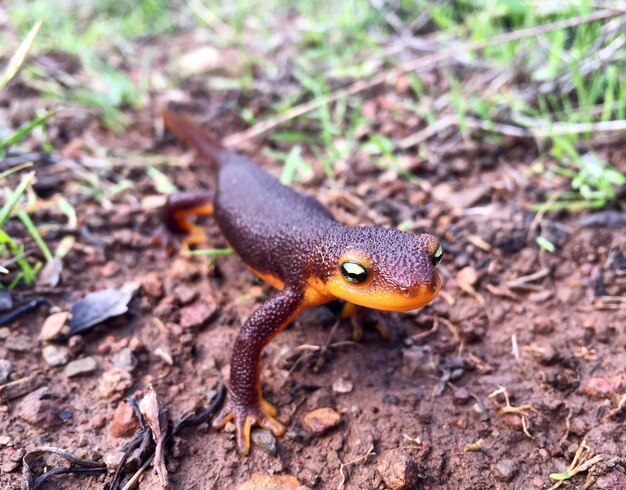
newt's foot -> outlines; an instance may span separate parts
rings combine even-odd
[[[343,306],[340,315],[340,319],[344,320],[349,319],[352,327],[352,334],[354,342],[360,342],[363,337],[364,326],[372,325],[384,341],[388,341],[391,337],[386,325],[382,312],[358,306],[352,303],[346,302]]]
[[[199,227],[193,226],[189,232],[181,233],[176,233],[171,231],[165,226],[160,226],[158,230],[154,234],[151,240],[153,244],[159,244],[163,246],[167,255],[170,256],[179,251],[187,252],[199,246],[207,244],[208,238],[203,230]]]
[[[222,409],[214,419],[212,424],[214,428],[220,429],[228,422],[233,420],[236,427],[237,446],[239,451],[244,455],[248,454],[250,447],[250,436],[252,426],[257,425],[261,427],[269,429],[276,436],[283,436],[287,428],[274,417],[278,414],[278,410],[271,404],[263,399],[256,405],[251,406],[235,403],[229,395]]]

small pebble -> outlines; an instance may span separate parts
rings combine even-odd
[[[494,465],[493,470],[493,475],[496,480],[502,482],[506,483],[511,481],[514,477],[517,472],[516,463],[509,459],[502,459]]]
[[[50,315],[47,317],[43,324],[39,335],[39,339],[45,342],[53,339],[57,337],[61,332],[66,323],[67,319],[69,315],[69,312],[59,312]]]
[[[67,346],[72,356],[76,356],[80,354],[84,348],[85,342],[84,337],[80,335],[75,335],[70,337],[68,341]]]
[[[18,417],[24,420],[33,426],[41,428],[50,428],[58,422],[57,413],[58,415],[58,403],[53,397],[48,387],[42,387],[29,394],[18,404],[16,412]]]
[[[114,261],[109,261],[100,269],[100,273],[104,278],[108,278],[112,277],[116,275],[120,272],[121,268],[119,264]]]
[[[593,398],[608,398],[617,390],[620,385],[620,377],[593,377],[587,379],[582,382],[581,388],[584,394]]]
[[[176,287],[173,293],[176,298],[181,305],[186,305],[196,300],[199,296],[199,292],[195,289],[183,284]]]
[[[311,435],[320,435],[337,426],[338,426],[341,420],[341,415],[331,408],[319,408],[306,414],[303,419],[303,426]]]
[[[67,377],[70,378],[78,376],[84,376],[92,374],[96,371],[97,367],[97,363],[94,357],[89,356],[75,360],[67,364],[64,369],[64,372]]]
[[[104,415],[98,414],[96,415],[95,415],[91,418],[89,423],[91,428],[95,429],[99,429],[103,428],[106,424],[106,419]]]
[[[393,394],[385,394],[383,397],[382,401],[387,404],[394,405],[398,405],[402,402],[401,401],[399,397]]]
[[[126,371],[119,368],[112,368],[103,373],[98,388],[98,392],[101,398],[108,398],[114,395],[121,393],[132,386],[132,376]]]
[[[253,442],[255,446],[260,448],[269,455],[273,456],[277,454],[277,446],[276,439],[272,433],[272,432],[266,429],[260,429],[254,431],[251,437]]]
[[[164,292],[163,287],[162,281],[159,276],[157,272],[152,272],[140,279],[142,289],[147,295],[154,298],[158,298],[162,297]]]
[[[73,418],[73,414],[71,410],[67,409],[63,409],[58,415],[59,419],[64,420],[68,420]]]
[[[122,400],[115,409],[110,426],[110,431],[112,436],[117,438],[130,437],[136,432],[139,426],[132,406],[128,403]]]
[[[259,473],[254,473],[250,479],[236,487],[236,490],[303,490],[298,480],[294,476],[288,475],[270,475]]]
[[[121,451],[114,450],[114,451],[106,453],[103,458],[103,460],[109,470],[113,471],[117,469],[123,455]]]
[[[122,369],[130,373],[133,372],[137,365],[137,360],[129,347],[125,347],[118,352],[113,355],[111,360],[114,367]]]
[[[184,307],[180,310],[180,319],[179,324],[184,329],[188,329],[200,327],[211,319],[217,310],[217,304],[209,304],[202,302],[198,302]]]
[[[405,490],[413,487],[417,484],[419,477],[419,467],[418,463],[415,459],[399,449],[393,449],[383,453],[380,457],[376,469],[389,490]]]
[[[11,330],[7,327],[1,327],[0,330],[0,340],[5,340],[10,336],[11,332]]]
[[[344,394],[352,392],[354,387],[353,383],[343,378],[339,378],[339,379],[335,381],[332,385],[332,389],[334,393],[340,394]]]
[[[0,384],[4,384],[8,382],[10,373],[11,373],[12,369],[12,365],[10,361],[6,359],[0,359]]]
[[[0,436],[0,446],[5,446],[11,443],[11,438],[10,436],[2,435],[4,436]]]
[[[459,406],[467,404],[470,400],[472,398],[469,392],[464,388],[459,388],[453,391],[453,401],[454,405]]]
[[[27,352],[31,352],[33,347],[30,337],[23,335],[18,335],[14,337],[8,337],[5,342],[5,347],[12,351],[22,353]]]
[[[7,291],[2,290],[1,292],[0,290],[0,312],[11,310],[13,307],[13,302],[11,293]]]
[[[69,349],[65,346],[50,344],[44,347],[42,351],[42,355],[47,364],[53,367],[61,366],[65,365],[69,362],[70,356]]]
[[[407,349],[403,349],[402,353],[403,357],[403,370],[410,376],[423,375],[428,374],[439,375],[439,368],[430,346],[414,346]]]

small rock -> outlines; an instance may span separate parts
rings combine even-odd
[[[109,278],[114,276],[120,272],[121,268],[119,264],[117,262],[113,261],[108,261],[100,270],[100,274],[105,278]]]
[[[511,481],[514,477],[517,472],[516,464],[513,460],[507,459],[503,459],[496,463],[493,467],[493,475],[496,480],[502,482],[506,483]]]
[[[555,328],[555,322],[549,317],[542,315],[538,315],[540,316],[535,317],[533,321],[533,332],[541,335],[545,335],[549,334],[553,332]]]
[[[206,322],[212,317],[217,310],[216,304],[209,304],[202,302],[198,302],[185,307],[180,310],[180,326],[184,329],[188,329],[202,326]]]
[[[457,406],[461,406],[467,404],[470,400],[472,398],[469,392],[464,388],[459,388],[453,391],[453,403]]]
[[[0,330],[0,340],[5,340],[10,336],[11,332],[11,330],[7,327],[1,327]]]
[[[114,367],[122,369],[130,373],[133,372],[137,365],[137,360],[133,354],[130,348],[126,347],[121,350],[112,356],[111,360]]]
[[[43,348],[42,353],[43,357],[48,365],[55,367],[59,366],[63,366],[69,362],[70,354],[68,348],[64,346],[52,344],[48,344]]]
[[[330,408],[319,408],[308,413],[304,416],[303,423],[304,428],[312,435],[320,435],[337,426],[338,426],[341,420],[341,415],[332,409]]]
[[[119,451],[115,450],[104,455],[103,460],[109,470],[115,471],[120,463],[123,453]]]
[[[11,293],[7,291],[2,290],[1,292],[0,290],[0,312],[7,311],[11,310],[13,307],[13,302]]]
[[[200,269],[197,264],[193,262],[181,257],[177,257],[172,264],[169,271],[169,275],[173,280],[181,282],[191,280],[195,277],[200,276]]]
[[[60,421],[57,417],[58,411],[58,401],[52,400],[53,396],[48,387],[42,387],[26,396],[17,406],[17,415],[31,425],[41,428],[50,428]]]
[[[90,420],[89,424],[91,428],[95,429],[99,429],[103,428],[106,424],[106,419],[104,415],[100,414],[95,414]]]
[[[196,300],[199,294],[197,290],[183,284],[176,287],[174,291],[174,295],[178,301],[182,305],[186,305]]]
[[[261,448],[265,452],[271,456],[277,455],[277,446],[276,439],[272,433],[272,432],[266,429],[260,429],[254,431],[251,437],[253,442],[255,446]]]
[[[429,374],[437,375],[440,372],[432,350],[431,346],[414,346],[402,351],[403,357],[403,367],[406,373],[410,376]]]
[[[32,343],[30,337],[23,335],[18,335],[16,336],[7,338],[5,342],[5,347],[12,351],[21,353],[28,352],[32,352]]]
[[[12,365],[10,361],[6,359],[0,359],[0,384],[4,384],[8,382],[10,373],[11,373],[12,369]]]
[[[132,386],[132,376],[126,371],[119,368],[112,368],[103,373],[103,374],[98,387],[98,391],[101,398],[108,398],[113,395],[121,393]]]
[[[67,409],[63,409],[58,415],[59,419],[65,421],[65,420],[69,420],[73,418],[73,412],[69,409],[65,408]]]
[[[85,343],[84,337],[80,335],[74,335],[68,339],[67,346],[71,354],[71,355],[75,357],[81,353],[84,347]]]
[[[83,376],[92,374],[96,371],[97,367],[97,363],[94,357],[89,356],[75,360],[66,365],[64,372],[67,377],[70,378],[78,376]]]
[[[597,398],[608,398],[617,390],[620,385],[621,377],[593,377],[583,381],[581,387],[584,394],[590,397]]]
[[[236,490],[296,490],[302,488],[298,480],[294,476],[288,475],[268,475],[260,473],[254,473],[250,479],[236,487]]]
[[[399,449],[392,449],[382,454],[376,468],[377,472],[379,473],[385,484],[391,490],[405,490],[413,487],[417,484],[419,477],[419,469],[418,462],[412,457],[403,452]]]
[[[399,405],[401,402],[401,400],[397,395],[388,393],[383,396],[382,402],[387,404],[394,405]]]
[[[4,435],[2,436],[0,436],[0,446],[5,446],[11,443],[11,437]]]
[[[112,436],[117,438],[130,437],[135,433],[139,426],[133,409],[129,403],[122,401],[118,405],[114,412],[111,424],[110,425],[110,431]]]
[[[505,415],[504,421],[507,426],[514,429],[522,431],[524,429],[523,420],[521,416],[517,414],[512,413]]]
[[[335,381],[332,385],[332,389],[334,393],[340,394],[344,394],[349,393],[353,390],[354,386],[351,382],[343,378],[339,378],[339,379]]]
[[[157,272],[151,272],[145,276],[140,280],[142,288],[147,295],[154,298],[158,298],[162,297],[164,292],[163,285],[162,281],[159,276]]]
[[[4,474],[12,472],[17,470],[22,464],[22,459],[27,452],[23,449],[15,449],[10,447],[3,450],[3,461],[0,467],[0,473]]]
[[[60,335],[67,320],[69,312],[59,312],[51,315],[47,317],[42,326],[40,334],[39,339],[45,342],[52,340]]]

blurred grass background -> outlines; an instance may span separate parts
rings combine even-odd
[[[270,156],[284,163],[283,182],[288,183],[311,175],[310,154],[320,162],[329,180],[336,176],[337,163],[361,155],[407,179],[416,179],[402,157],[413,154],[428,160],[435,150],[428,145],[434,140],[456,142],[477,137],[505,147],[512,137],[534,141],[527,168],[547,181],[568,182],[566,188],[548,185],[542,202],[533,203],[535,211],[583,211],[615,205],[620,188],[626,184],[624,170],[611,165],[597,148],[620,145],[626,125],[626,3],[583,0],[556,2],[501,0],[349,0],[344,2],[268,0],[168,2],[164,0],[141,0],[136,2],[35,0],[27,2],[9,2],[0,8],[0,71],[5,67],[33,26],[42,21],[27,55],[32,59],[44,53],[63,53],[78,59],[81,73],[50,73],[42,63],[23,61],[16,79],[39,92],[46,106],[19,128],[0,127],[0,151],[16,150],[35,131],[44,151],[55,151],[46,135],[54,110],[74,104],[95,112],[107,128],[120,133],[133,125],[133,115],[153,104],[154,95],[182,84],[189,78],[201,79],[208,91],[242,93],[232,108],[252,127],[306,101],[319,99],[360,80],[368,80],[412,60],[453,49],[443,62],[407,73],[388,84],[397,97],[385,117],[367,107],[368,91],[325,105],[289,121],[267,135],[274,144]],[[10,216],[24,215],[28,184],[10,189],[6,175],[0,174],[0,183],[4,188],[3,227]],[[579,18],[577,26],[550,29],[510,42],[488,43],[496,35]],[[33,268],[19,242],[3,231],[3,264],[19,262]],[[479,50],[467,50],[468,43],[486,41],[489,46]],[[187,33],[194,33],[197,48],[180,39]],[[93,195],[102,195],[96,182],[90,184]],[[23,277],[35,280],[31,269]],[[223,58],[212,64],[206,61],[212,57]],[[255,106],[248,102],[259,99],[264,102]],[[131,184],[121,182],[115,192]]]

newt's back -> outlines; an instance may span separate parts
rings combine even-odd
[[[259,272],[270,273],[284,280],[293,266],[292,260],[303,260],[317,244],[328,228],[337,224],[332,216],[317,199],[295,191],[283,185],[275,178],[262,170],[245,157],[231,153],[227,161],[221,165],[218,174],[215,201],[215,218],[222,232],[230,244],[248,265]]]

